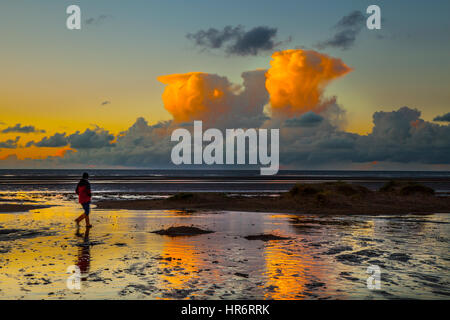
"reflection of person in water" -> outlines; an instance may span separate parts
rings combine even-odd
[[[79,247],[78,250],[78,259],[76,265],[79,267],[81,275],[81,279],[82,281],[86,281],[90,268],[90,247],[89,236],[90,228],[86,228],[84,235],[84,236],[80,233],[78,227],[77,229],[76,236],[81,237],[83,237],[83,242],[81,242]]]
[[[76,194],[77,194],[79,198],[79,202],[82,206],[84,210],[84,213],[78,217],[75,221],[78,227],[80,222],[84,219],[86,219],[86,227],[88,228],[92,227],[89,220],[90,207],[91,197],[91,189],[90,184],[88,180],[89,176],[88,173],[84,172],[83,175],[76,188]]]

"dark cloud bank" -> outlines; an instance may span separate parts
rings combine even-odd
[[[70,135],[66,135],[66,133],[56,133],[52,136],[48,137],[44,137],[41,141],[35,142],[34,141],[28,142],[26,146],[28,147],[33,145],[39,147],[60,147],[69,146],[75,149],[89,149],[93,148],[114,147],[114,144],[110,144],[115,138],[115,136],[107,131],[103,129],[99,128],[93,129],[86,129],[82,134],[78,131]]]
[[[369,164],[375,162],[391,164],[415,164],[423,167],[436,164],[450,164],[450,126],[436,124],[422,120],[420,111],[406,107],[390,112],[376,112],[373,116],[374,128],[367,136],[347,132],[341,129],[335,119],[336,112],[343,112],[336,104],[335,111],[326,111],[321,114],[308,112],[299,117],[286,120],[274,119],[267,119],[261,127],[268,128],[280,128],[280,163],[285,168],[329,168],[343,167],[350,168],[354,165]],[[43,139],[34,145],[59,147],[69,145],[77,150],[77,152],[68,151],[64,158],[50,157],[45,160],[32,160],[23,163],[29,166],[72,166],[95,165],[101,167],[127,166],[132,167],[163,168],[173,167],[170,162],[170,152],[175,143],[170,141],[170,133],[181,125],[175,125],[172,121],[162,122],[150,126],[144,118],[138,118],[132,126],[118,136],[113,144],[114,135],[100,128],[70,135],[58,134]],[[3,148],[14,147],[18,139],[0,143]],[[2,164],[7,166],[8,158]],[[188,124],[182,124],[183,127],[189,128]]]
[[[366,163],[375,162],[433,164],[450,164],[450,126],[437,125],[420,119],[420,111],[406,107],[403,107],[395,111],[389,112],[376,112],[373,116],[374,127],[369,135],[361,135],[338,130],[326,121],[301,133],[295,134],[292,130],[286,138],[290,140],[285,144],[280,157],[285,164],[307,164],[311,165],[321,163]]]

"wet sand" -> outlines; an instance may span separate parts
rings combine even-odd
[[[319,299],[375,299],[410,298],[448,299],[450,278],[449,259],[450,214],[421,215],[401,215],[391,214],[387,216],[281,214],[275,211],[269,213],[215,210],[122,210],[93,208],[91,215],[92,229],[75,229],[73,219],[83,211],[73,199],[54,197],[41,199],[45,204],[54,206],[25,213],[6,213],[0,215],[0,298],[5,299]],[[366,268],[371,265],[379,265],[382,271],[382,290],[368,290]],[[170,236],[157,234],[152,232],[181,226],[214,232],[202,234]],[[66,284],[69,268],[74,265],[81,269],[81,290],[70,290]]]

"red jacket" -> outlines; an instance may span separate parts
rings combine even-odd
[[[79,197],[79,203],[81,204],[86,203],[91,201],[91,192],[90,183],[85,179],[81,179],[77,186],[76,191]]]

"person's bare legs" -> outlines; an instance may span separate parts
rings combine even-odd
[[[75,221],[77,225],[78,227],[79,225],[79,224],[82,220],[86,218],[87,220],[88,218],[84,213],[81,215],[76,219],[75,220]],[[88,219],[87,222],[88,224]]]
[[[92,227],[92,225],[90,223],[89,216],[87,215],[85,216],[86,224],[87,229],[88,228]]]

